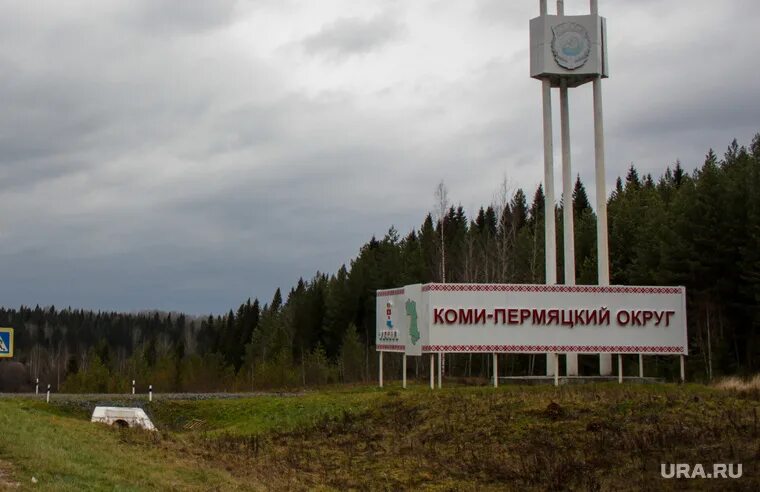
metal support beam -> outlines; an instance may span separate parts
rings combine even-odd
[[[681,383],[685,383],[685,357],[684,355],[680,355],[680,379]]]
[[[644,377],[644,367],[643,363],[644,361],[643,357],[643,354],[639,354],[639,377],[643,379]]]

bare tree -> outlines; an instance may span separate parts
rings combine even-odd
[[[438,218],[440,222],[441,255],[441,279],[442,283],[446,283],[445,247],[445,240],[444,225],[449,206],[448,195],[448,191],[443,180],[441,180],[436,189],[435,194]]]
[[[512,198],[514,194],[510,187],[508,178],[505,173],[500,183],[494,196],[492,207],[493,207],[497,220],[497,246],[496,250],[498,257],[495,261],[499,268],[492,277],[485,280],[488,281],[505,282],[509,280],[509,266],[508,255],[510,254],[512,239],[511,228],[512,224],[505,224],[503,220],[505,212],[509,209]],[[506,230],[508,226],[511,230]]]

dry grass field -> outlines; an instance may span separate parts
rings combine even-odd
[[[95,400],[83,399],[62,400],[48,405],[38,400],[20,399],[0,400],[0,487],[36,490],[295,490],[318,489],[404,490],[409,489],[448,490],[760,490],[760,397],[752,383],[725,382],[712,387],[697,385],[644,385],[590,384],[555,388],[551,386],[453,387],[434,392],[422,386],[410,387],[330,389],[293,395],[216,400],[157,400],[141,403],[161,430],[157,433],[114,429],[87,421]],[[660,463],[742,463],[743,476],[737,479],[665,479],[660,476]]]

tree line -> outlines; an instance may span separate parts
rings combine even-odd
[[[521,188],[512,193],[503,182],[492,202],[469,217],[462,206],[451,206],[443,182],[436,192],[436,213],[428,213],[419,227],[402,236],[393,226],[382,239],[374,237],[361,247],[356,257],[333,274],[317,272],[311,279],[301,279],[285,295],[277,288],[271,300],[250,299],[224,315],[200,317],[158,312],[132,314],[35,307],[0,308],[0,325],[16,328],[16,359],[24,363],[30,377],[41,379],[61,391],[129,392],[132,378],[145,387],[151,383],[157,391],[230,391],[372,380],[376,375],[375,334],[375,290],[403,285],[438,281],[457,282],[544,283],[544,193],[540,184],[529,198]],[[702,165],[689,173],[677,162],[656,179],[650,173],[641,177],[633,165],[617,180],[608,202],[611,283],[619,285],[686,285],[690,351],[688,376],[704,380],[720,374],[746,374],[756,372],[760,361],[760,133],[746,148],[733,141],[721,158],[710,149]],[[581,179],[577,177],[572,197],[575,225],[577,284],[596,284],[596,217]],[[446,359],[446,374],[456,377],[488,377],[490,356],[455,354]],[[541,374],[544,369],[544,356],[510,355],[503,366],[509,374]],[[559,282],[563,282],[562,201],[555,207]],[[666,376],[677,373],[675,358],[654,357],[654,367],[647,370]],[[427,360],[414,358],[409,374],[423,377]],[[582,371],[594,371],[595,357],[581,358]],[[400,361],[386,361],[389,372],[399,371]]]

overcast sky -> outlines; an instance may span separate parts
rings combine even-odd
[[[443,178],[453,202],[462,204],[470,214],[491,201],[504,175],[513,190],[523,186],[530,197],[543,176],[540,83],[528,76],[528,20],[538,14],[538,0],[390,0],[248,1],[170,0],[76,1],[0,0],[0,305],[34,304],[122,310],[161,309],[192,313],[225,312],[250,296],[269,301],[276,286],[288,290],[299,277],[310,278],[316,270],[331,272],[350,260],[372,235],[382,236],[393,223],[403,234],[419,224],[433,206],[435,185]],[[691,171],[711,146],[721,155],[733,137],[745,145],[760,128],[760,46],[757,36],[760,2],[749,0],[636,1],[600,0],[600,13],[608,18],[611,78],[603,83],[609,186],[633,161],[640,171],[657,175],[677,158]],[[591,90],[589,85],[570,91],[573,164],[593,197],[593,154]],[[587,0],[567,0],[567,13],[587,13]]]

